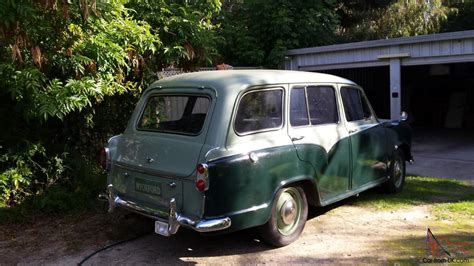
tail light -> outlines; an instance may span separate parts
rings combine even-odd
[[[208,190],[209,186],[208,169],[208,168],[207,164],[198,164],[196,168],[197,175],[196,176],[196,183],[195,183],[197,191],[204,191]]]
[[[102,148],[100,152],[100,164],[103,169],[107,171],[111,170],[110,169],[110,154],[109,149],[105,147],[106,148]]]

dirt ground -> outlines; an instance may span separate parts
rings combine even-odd
[[[329,264],[380,263],[408,262],[419,263],[426,255],[426,232],[431,222],[429,206],[419,206],[393,211],[379,211],[369,208],[358,207],[352,204],[357,199],[351,198],[331,207],[320,209],[311,208],[308,221],[301,237],[294,243],[286,247],[275,249],[262,243],[254,230],[247,230],[226,235],[206,236],[181,228],[177,234],[169,238],[153,234],[153,221],[121,210],[113,214],[85,214],[80,217],[50,218],[34,221],[26,225],[12,225],[0,227],[0,264],[76,264],[92,252],[108,244],[139,235],[144,235],[137,239],[107,249],[90,258],[84,265],[108,263],[161,264],[220,264],[224,263],[247,264],[294,264]],[[434,234],[437,228],[431,228]]]

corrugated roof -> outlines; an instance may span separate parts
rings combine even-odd
[[[288,56],[297,55],[301,55],[315,53],[332,52],[344,50],[348,50],[364,48],[369,48],[387,46],[421,43],[425,42],[442,41],[458,39],[474,38],[474,30],[469,30],[467,31],[452,32],[444,33],[434,34],[395,38],[369,41],[357,42],[324,46],[296,49],[288,50],[287,53]]]

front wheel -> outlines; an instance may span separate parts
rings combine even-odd
[[[259,230],[260,234],[264,241],[271,245],[279,247],[285,246],[295,241],[300,235],[303,230],[307,218],[308,208],[306,197],[304,191],[299,187],[287,187],[281,189],[278,191],[272,204],[272,211],[271,216],[268,222],[260,227]]]
[[[395,150],[392,156],[390,164],[389,172],[390,178],[382,186],[384,191],[388,193],[398,193],[402,191],[405,181],[405,161],[403,153],[399,150]]]

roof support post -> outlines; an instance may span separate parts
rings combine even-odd
[[[401,58],[390,58],[390,112],[392,120],[399,120],[401,112]]]

